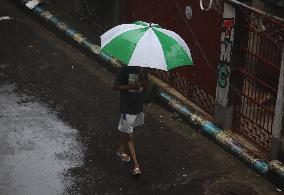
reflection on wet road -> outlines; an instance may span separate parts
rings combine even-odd
[[[83,159],[82,157],[83,149],[78,138],[78,132],[58,119],[55,113],[47,108],[47,106],[38,102],[34,101],[32,97],[22,94],[17,94],[15,86],[11,85],[2,85],[0,88],[0,122],[1,126],[0,133],[1,140],[0,154],[1,152],[0,160],[1,164],[0,169],[0,190],[1,194],[60,194],[64,191],[62,183],[69,180],[64,179],[64,171],[70,168],[82,165]]]

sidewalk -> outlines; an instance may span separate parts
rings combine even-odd
[[[84,54],[70,46],[27,16],[11,6],[5,0],[0,0],[0,15],[10,15],[14,19],[10,21],[0,22],[1,45],[0,52],[5,53],[0,59],[1,71],[1,83],[15,83],[21,93],[28,93],[32,96],[37,96],[42,103],[52,109],[62,121],[78,131],[79,137],[77,138],[85,148],[83,160],[83,164],[66,170],[67,174],[63,178],[64,182],[72,181],[70,194],[88,194],[93,193],[106,194],[227,194],[231,193],[238,194],[278,194],[277,188],[234,157],[199,134],[193,128],[179,120],[172,120],[172,114],[155,102],[145,106],[146,122],[144,127],[136,132],[136,139],[137,151],[143,172],[143,176],[135,182],[129,174],[129,167],[125,167],[115,158],[113,145],[117,137],[115,130],[118,118],[118,94],[110,90],[114,76]]]

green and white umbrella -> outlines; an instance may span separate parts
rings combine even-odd
[[[118,59],[129,66],[134,66],[147,67],[164,70],[170,70],[177,67],[187,65],[192,65],[192,60],[190,51],[186,43],[179,35],[172,31],[161,28],[159,25],[146,23],[147,22],[138,21],[131,24],[123,24],[110,29],[101,36],[101,52],[107,55]]]

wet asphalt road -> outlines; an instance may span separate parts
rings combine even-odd
[[[0,173],[0,195],[29,194],[278,194],[277,188],[220,148],[201,136],[183,122],[171,119],[170,113],[154,102],[145,106],[146,124],[135,132],[137,152],[143,173],[139,179],[131,176],[131,164],[124,164],[115,157],[115,143],[118,137],[116,129],[119,115],[119,107],[118,94],[110,89],[114,76],[90,59],[55,36],[37,22],[13,7],[4,0],[0,0],[0,16],[10,16],[14,19],[0,21]]]

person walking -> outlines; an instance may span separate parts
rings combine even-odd
[[[134,166],[132,173],[135,175],[140,175],[141,173],[140,167],[137,159],[135,150],[134,141],[133,129],[143,124],[144,124],[143,101],[142,92],[148,88],[148,77],[147,73],[144,68],[133,66],[126,66],[121,68],[115,81],[113,86],[113,90],[120,91],[120,118],[119,122],[118,129],[121,133],[121,138],[118,144],[116,154],[120,157],[122,161],[127,162],[132,158]]]

